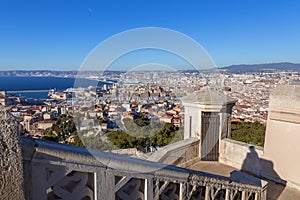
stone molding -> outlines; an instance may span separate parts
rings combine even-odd
[[[287,122],[293,123],[300,124],[300,112],[299,110],[295,110],[280,108],[271,108],[268,114],[269,116],[267,117],[271,120]]]
[[[270,96],[269,111],[269,119],[278,121],[282,121],[300,124],[300,86],[298,85],[279,85],[275,90]]]

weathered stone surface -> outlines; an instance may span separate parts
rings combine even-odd
[[[6,111],[6,109],[1,106],[0,109],[0,157],[1,155],[0,162],[0,199],[13,199],[15,200],[24,199],[23,186],[23,170],[22,163],[21,150],[19,144],[17,123],[12,115]]]
[[[298,85],[281,85],[283,86],[278,86],[275,91],[271,94],[270,98],[269,109],[269,119],[279,121],[288,122],[293,123],[300,124],[300,86]]]

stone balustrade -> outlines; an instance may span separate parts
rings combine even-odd
[[[148,200],[157,199],[203,199],[207,200],[214,199],[224,199],[228,200],[235,199],[266,199],[266,185],[248,184],[237,181],[224,177],[177,167],[175,166],[154,162],[88,149],[67,145],[26,138],[21,138],[21,146],[23,154],[25,193],[26,199],[38,200],[47,199],[96,199],[100,200],[121,199],[127,200],[142,199]]]
[[[174,143],[173,143],[164,147],[160,148],[151,155],[148,159],[150,161],[157,162],[170,165],[182,166],[183,167],[187,166],[193,163],[195,160],[198,161],[199,155],[199,144],[200,140],[196,138],[190,138]]]

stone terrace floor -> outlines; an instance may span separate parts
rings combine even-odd
[[[276,199],[283,200],[300,200],[300,191],[296,190],[297,189],[292,188],[279,184],[267,180],[269,184],[268,189],[267,195],[267,199],[272,200],[278,200]],[[206,172],[228,177],[230,176],[230,172],[237,169],[231,167],[220,163],[218,162],[214,162],[200,161],[200,160],[189,166],[186,166],[186,168],[192,169],[194,170]]]

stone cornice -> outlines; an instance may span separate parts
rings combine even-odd
[[[268,115],[269,119],[278,121],[282,121],[287,122],[300,124],[300,110],[293,109],[280,107],[270,107]]]

